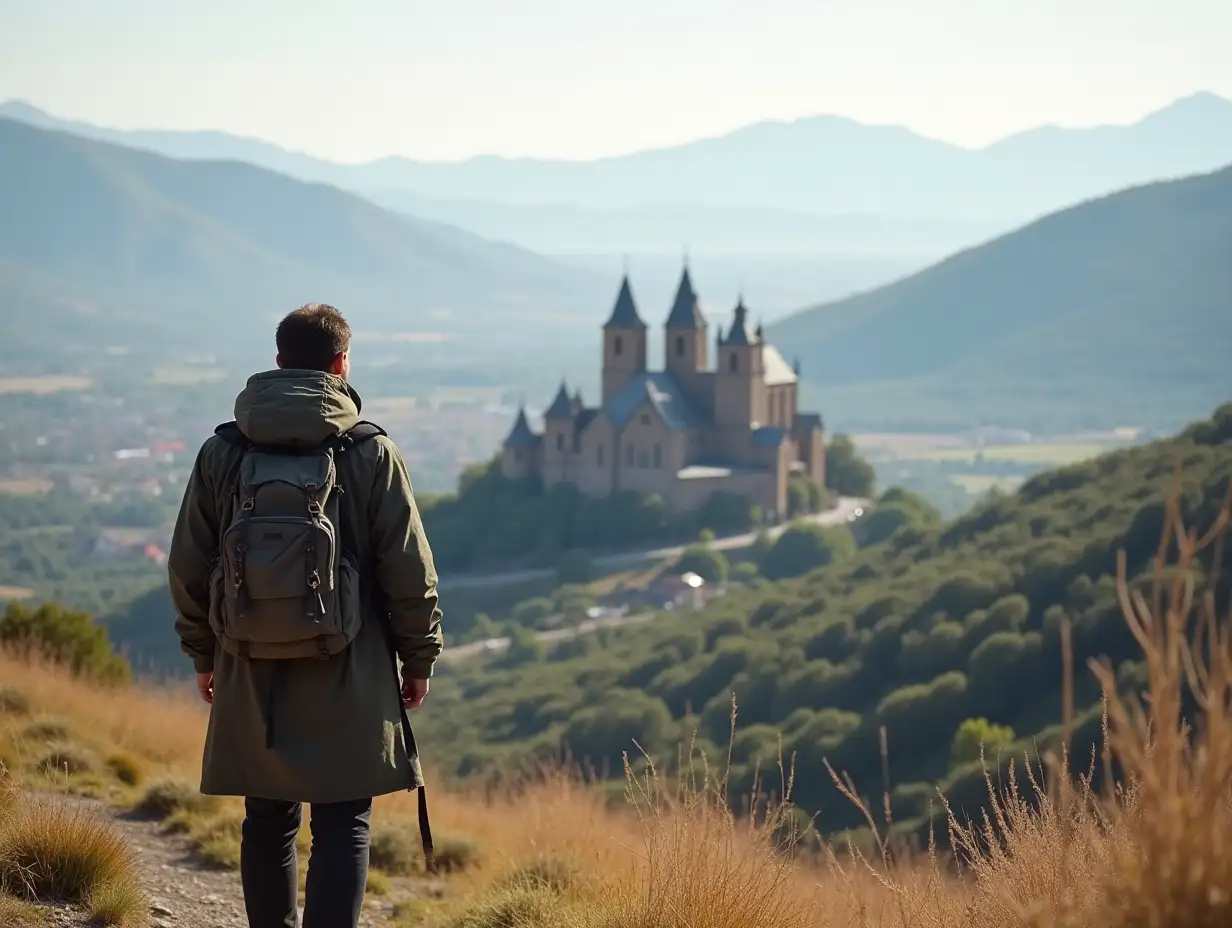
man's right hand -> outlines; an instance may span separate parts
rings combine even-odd
[[[425,679],[405,679],[401,689],[401,698],[403,707],[408,711],[416,709],[422,704],[429,691],[429,681]]]

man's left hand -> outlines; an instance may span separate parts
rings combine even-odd
[[[214,697],[214,674],[211,672],[207,673],[197,673],[196,680],[198,692],[203,701],[212,705]]]

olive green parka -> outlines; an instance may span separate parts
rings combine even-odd
[[[375,603],[383,603],[402,676],[427,680],[443,647],[436,573],[405,463],[396,445],[383,434],[336,454],[342,542],[372,575],[360,578],[383,594],[370,599],[360,631],[349,647],[330,659],[259,660],[239,658],[219,646],[208,621],[208,580],[222,532],[231,521],[242,449],[216,435],[203,443],[193,468],[174,530],[168,561],[176,631],[197,673],[214,673],[214,693],[204,751],[201,781],[202,793],[318,803],[360,799],[423,786],[414,740],[407,744],[401,724],[400,683]],[[277,370],[253,375],[235,401],[236,425],[255,444],[314,446],[345,433],[360,420],[361,397],[341,377],[302,370]]]

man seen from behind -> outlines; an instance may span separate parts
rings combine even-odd
[[[235,422],[220,426],[198,452],[174,531],[168,565],[178,635],[195,668],[200,695],[211,707],[203,758],[201,793],[245,797],[240,873],[250,928],[295,928],[297,921],[296,841],[303,803],[310,804],[311,851],[302,928],[355,928],[367,881],[369,833],[374,796],[419,788],[426,854],[430,849],[418,756],[406,713],[423,703],[442,643],[435,568],[402,455],[382,430],[360,419],[361,398],[349,384],[351,330],[334,307],[315,303],[288,314],[277,327],[277,369],[253,375],[234,403]]]

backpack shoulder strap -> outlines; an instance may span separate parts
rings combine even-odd
[[[250,448],[254,445],[243,433],[236,422],[233,420],[220,424],[215,428],[214,433],[228,443],[245,450]]]
[[[349,430],[326,446],[335,451],[343,451],[356,446],[370,439],[388,434],[383,428],[365,420],[357,423]],[[213,432],[228,443],[245,450],[255,447],[254,443],[241,431],[236,422],[232,420],[218,425]]]
[[[378,425],[365,420],[361,420],[339,438],[335,446],[337,451],[345,451],[375,437],[388,435],[386,431]]]

